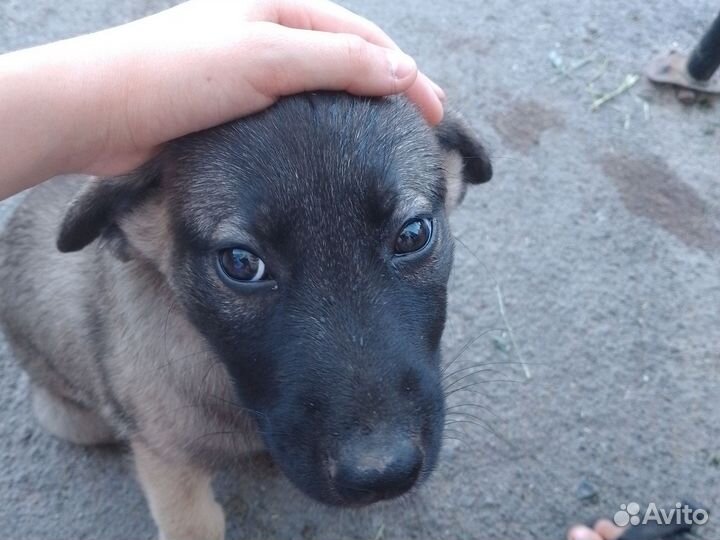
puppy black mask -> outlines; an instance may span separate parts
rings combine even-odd
[[[120,259],[139,261],[162,273],[183,309],[233,376],[239,401],[253,413],[265,444],[286,475],[307,494],[329,504],[355,505],[400,495],[427,476],[436,463],[444,421],[444,398],[441,385],[439,346],[446,316],[446,291],[453,251],[447,213],[462,200],[466,185],[489,181],[492,169],[481,145],[459,120],[448,118],[435,130],[426,125],[414,107],[401,98],[367,99],[338,94],[307,94],[282,99],[265,112],[172,142],[157,159],[129,176],[95,182],[76,198],[64,220],[57,244],[61,251],[77,251],[100,236]]]

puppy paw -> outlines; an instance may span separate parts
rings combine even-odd
[[[188,509],[189,513],[178,514],[176,521],[168,523],[166,515],[165,531],[160,529],[159,540],[224,540],[225,534],[225,518],[223,508],[216,501],[206,501],[205,504]]]

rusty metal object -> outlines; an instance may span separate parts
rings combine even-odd
[[[677,51],[671,50],[668,54],[657,57],[650,63],[646,69],[646,76],[651,80],[657,83],[669,84],[683,88],[706,93],[720,95],[720,73],[716,73],[713,77],[705,81],[701,81],[693,78],[687,71],[687,64],[688,60],[687,56]]]

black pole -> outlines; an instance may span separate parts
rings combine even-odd
[[[688,73],[695,79],[699,81],[705,81],[709,80],[720,65],[720,13],[716,18],[693,51],[688,61],[687,68]]]

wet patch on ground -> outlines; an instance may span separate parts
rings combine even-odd
[[[720,226],[717,215],[704,199],[691,186],[684,182],[662,157],[648,153],[635,153],[631,155],[621,155],[607,154],[600,159],[604,174],[613,180],[622,198],[623,204],[633,214],[648,219],[689,246],[710,252],[720,250]]]
[[[559,112],[533,100],[523,100],[512,103],[509,108],[492,116],[493,126],[508,147],[523,152],[527,151],[533,147],[539,145],[543,133],[550,129],[563,127],[565,123],[562,116]]]

